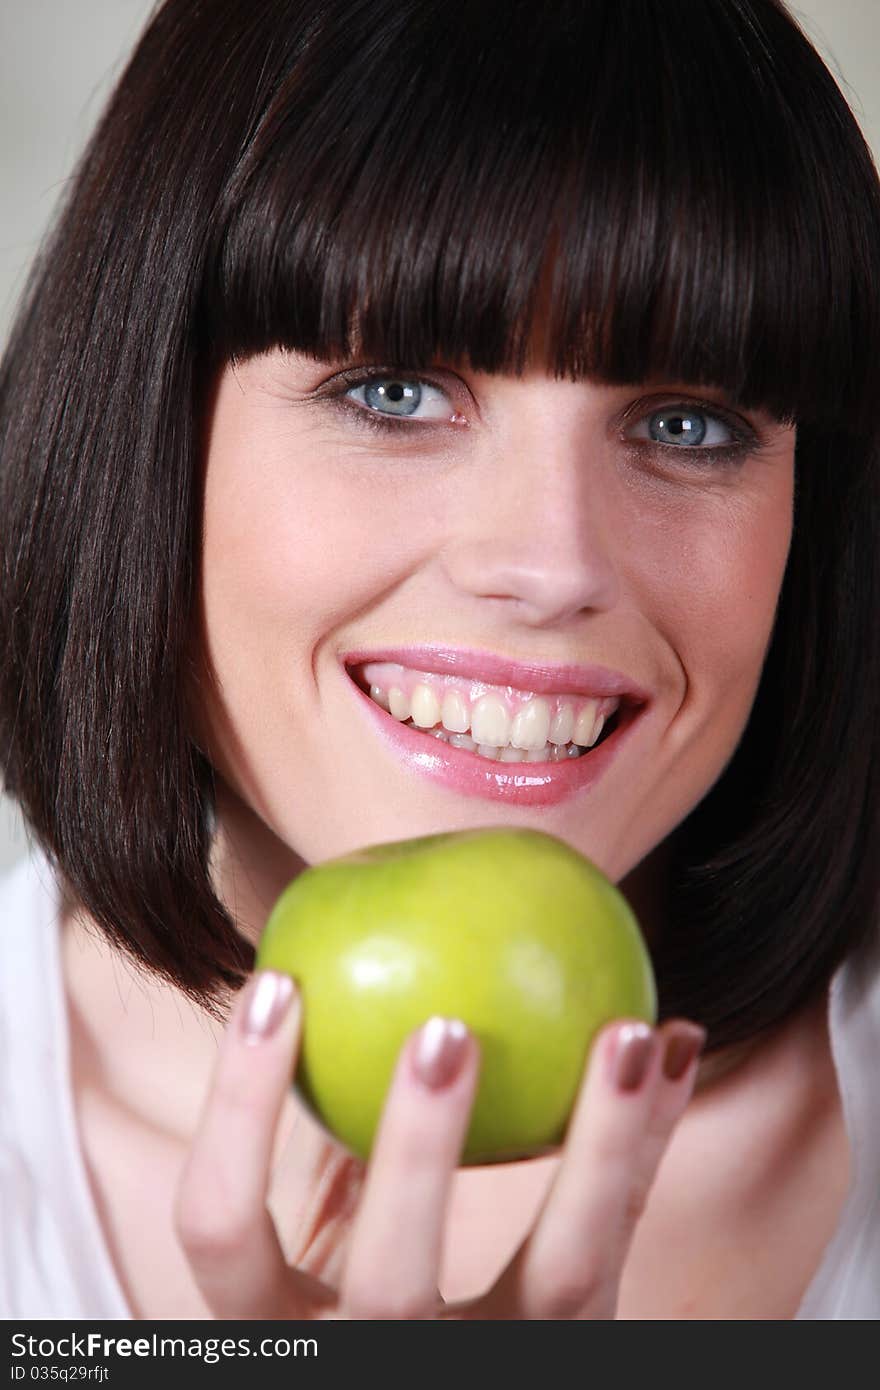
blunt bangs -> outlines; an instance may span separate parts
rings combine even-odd
[[[226,193],[208,263],[202,303],[209,341],[219,360],[280,346],[330,361],[360,355],[404,367],[466,360],[475,370],[520,372],[534,356],[554,375],[633,383],[654,377],[721,386],[745,406],[761,406],[787,421],[873,432],[880,389],[876,298],[866,292],[880,234],[880,210],[870,153],[854,147],[834,81],[788,16],[768,5],[599,0],[555,4],[552,24],[535,3],[371,3],[322,6],[263,110]]]

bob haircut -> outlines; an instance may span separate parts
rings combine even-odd
[[[155,12],[92,139],[27,288],[0,379],[0,644],[0,767],[66,893],[89,912],[112,941],[223,1019],[226,990],[242,983],[255,955],[211,887],[214,784],[210,761],[189,736],[184,689],[194,675],[205,408],[222,364],[278,346],[330,360],[353,354],[413,370],[441,357],[495,373],[522,370],[539,290],[550,270],[545,369],[558,376],[636,384],[651,375],[717,386],[797,427],[795,526],[775,627],[747,729],[722,775],[674,835],[665,931],[655,953],[662,1016],[680,1012],[708,1025],[710,1049],[752,1038],[810,1000],[876,924],[880,907],[880,525],[880,189],[870,153],[834,80],[780,1],[765,0],[318,0],[169,0]]]

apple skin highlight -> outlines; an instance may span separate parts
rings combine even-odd
[[[368,1159],[396,1062],[406,1038],[434,1015],[462,1019],[480,1043],[480,1076],[461,1165],[510,1162],[550,1152],[562,1143],[593,1038],[604,1025],[619,1017],[656,1022],[657,999],[650,959],[636,919],[622,895],[589,860],[552,835],[530,829],[489,827],[367,847],[307,869],[279,896],[258,946],[256,966],[286,972],[298,981],[303,1007],[303,1031],[295,1086],[318,1121],[358,1157]]]

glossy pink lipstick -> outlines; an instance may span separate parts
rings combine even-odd
[[[620,673],[594,666],[557,666],[517,662],[485,653],[433,648],[402,648],[349,652],[342,657],[358,706],[384,744],[413,772],[426,776],[460,794],[519,806],[536,807],[553,805],[587,790],[599,781],[616,756],[650,698],[647,692]],[[558,762],[526,763],[500,763],[452,746],[401,723],[379,706],[356,682],[351,671],[369,661],[394,661],[412,670],[436,674],[457,674],[463,679],[514,689],[527,694],[549,693],[620,697],[621,703],[610,734],[582,756]]]

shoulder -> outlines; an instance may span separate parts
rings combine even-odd
[[[20,1310],[19,1295],[25,1293],[25,1306],[37,1306],[28,1302],[29,1283],[38,1257],[29,1248],[40,1244],[46,1186],[39,1156],[47,1152],[47,1141],[55,1137],[49,1124],[55,1056],[53,1016],[38,1004],[47,987],[52,995],[51,956],[47,959],[54,896],[47,863],[34,853],[6,868],[0,876],[0,1121],[0,1224],[4,1232],[0,1285],[0,1307],[7,1318]]]
[[[0,874],[0,1092],[6,1113],[15,1113],[15,1101],[24,1087],[48,1079],[43,1075],[53,1058],[60,987],[58,926],[61,912],[61,900],[50,864],[38,850],[33,852]]]
[[[0,930],[4,936],[13,925],[10,915],[14,912],[23,913],[32,918],[36,914],[46,915],[47,910],[57,911],[61,904],[61,897],[54,871],[48,857],[39,847],[33,845],[22,856],[10,865],[0,869]]]
[[[36,850],[0,875],[0,1108],[3,1134],[31,1132],[35,1143],[40,1137],[39,1128],[58,1088],[63,989],[60,965],[59,923],[62,907],[50,863]]]
[[[880,921],[870,935],[844,962],[832,981],[829,1006],[829,1026],[831,1045],[843,1104],[856,1160],[870,1153],[872,1162],[880,1163],[880,1103],[876,1083],[877,1067],[880,1056]]]
[[[0,1008],[1,1013],[19,1012],[23,1004],[22,985],[34,972],[45,969],[45,953],[52,948],[61,914],[61,897],[51,865],[41,851],[35,849],[0,874]]]
[[[115,1281],[91,1205],[87,1177],[80,1154],[69,1077],[69,1060],[61,953],[62,900],[50,862],[38,849],[0,875],[0,1231],[0,1318],[43,1318],[130,1317]]]
[[[841,1220],[798,1316],[813,1319],[875,1320],[880,1317],[880,1208],[876,1176],[880,1168],[880,1109],[876,1081],[878,1059],[880,1055],[880,921],[861,946],[846,959],[832,981],[829,1005],[829,1032],[840,1097],[848,1135],[851,1181]]]
[[[849,1079],[862,1074],[874,1075],[880,1053],[880,920],[873,930],[857,949],[844,962],[833,979],[830,992],[829,1020],[832,1048],[846,1102],[846,1090]],[[875,1088],[871,1086],[872,1100]]]

